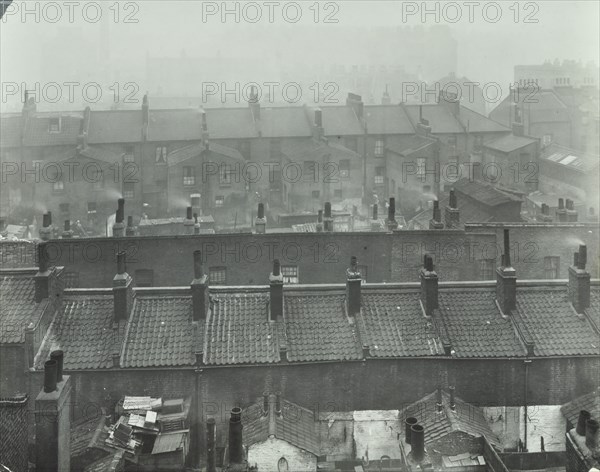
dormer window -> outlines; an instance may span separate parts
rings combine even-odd
[[[60,133],[61,129],[61,118],[59,117],[51,117],[49,121],[49,133]]]

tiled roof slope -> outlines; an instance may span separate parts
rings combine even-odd
[[[195,363],[194,349],[198,332],[193,329],[192,322],[192,309],[191,298],[185,297],[145,297],[141,296],[136,298],[135,306],[130,321],[122,362],[122,367],[158,367],[191,365]]]
[[[494,206],[517,201],[521,200],[507,193],[502,191],[491,185],[481,182],[465,178],[459,180],[453,184],[455,190],[472,199],[489,206]]]
[[[522,136],[511,135],[507,135],[490,142],[484,144],[484,147],[503,152],[507,153],[524,147],[534,143],[538,140]]]
[[[578,316],[569,301],[567,292],[564,287],[517,289],[517,303],[515,315],[525,326],[535,343],[534,354],[540,356],[557,356],[598,355],[600,351],[600,337],[592,327],[587,318]]]
[[[369,134],[413,134],[415,131],[412,124],[402,107],[398,105],[393,106],[389,105],[378,105],[374,106],[365,106],[364,110]]]
[[[68,145],[73,146],[77,144],[77,139],[81,129],[82,116],[75,114],[36,114],[30,117],[27,123],[24,138],[24,144],[27,146],[35,146]],[[60,132],[49,132],[50,118],[60,117]]]
[[[573,426],[577,425],[579,414],[581,410],[585,410],[589,412],[594,419],[600,418],[600,386],[594,390],[594,391],[579,397],[561,406],[560,410],[563,415]]]
[[[326,293],[324,294],[291,294],[285,297],[284,315],[286,320],[287,356],[290,362],[362,359],[362,352],[356,331],[347,318],[344,307],[345,297],[342,293]]]
[[[88,130],[88,141],[90,144],[115,143],[133,143],[141,141],[142,133],[143,116],[141,110],[110,110],[108,111],[92,111],[90,114],[90,120]]]
[[[43,369],[44,361],[48,360],[50,352],[59,349],[64,350],[64,366],[65,370],[76,369],[99,369],[112,367],[112,354],[122,331],[113,330],[113,297],[109,295],[83,296],[77,295],[64,300],[62,305],[58,310],[38,353],[35,360],[36,369]]]
[[[450,395],[443,390],[442,395],[442,412],[437,412],[437,391],[430,394],[400,411],[399,416],[402,419],[413,417],[417,418],[418,424],[424,427],[425,444],[438,440],[455,431],[461,431],[476,437],[485,436],[492,445],[500,446],[501,442],[488,425],[482,409],[463,401],[459,398],[455,397],[455,412],[450,407]]]
[[[36,258],[37,245],[35,241],[25,240],[12,241],[10,240],[2,240],[0,243],[0,259],[3,269],[16,268],[34,267],[37,265]]]
[[[345,136],[362,135],[364,132],[359,120],[351,107],[347,106],[324,106],[322,109],[322,117],[325,136]]]
[[[0,279],[0,343],[24,343],[24,329],[32,323],[36,324],[42,313],[42,309],[41,304],[36,303],[34,299],[35,293],[35,285],[33,277],[35,271],[21,274],[3,275]]]

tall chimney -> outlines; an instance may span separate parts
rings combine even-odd
[[[117,273],[113,279],[114,318],[115,323],[116,322],[128,320],[130,311],[133,305],[134,295],[133,288],[132,290],[133,283],[132,279],[126,271],[126,251],[122,251],[117,254]]]
[[[273,272],[269,275],[270,289],[270,303],[269,301],[270,312],[269,321],[276,321],[283,316],[283,307],[284,303],[283,296],[283,276],[281,273],[280,261],[275,258],[273,265]]]
[[[332,215],[331,204],[330,202],[326,202],[325,204],[324,219],[324,231],[327,232],[333,232],[333,231],[334,223],[333,225],[334,220]]]
[[[579,245],[579,252],[574,254],[574,264],[569,268],[568,293],[570,301],[576,311],[581,314],[590,306],[590,273],[586,270],[587,256],[587,247],[584,245]]]
[[[509,230],[504,228],[504,253],[502,257],[503,264],[496,271],[497,278],[496,291],[496,300],[503,313],[508,315],[516,306],[516,270],[512,267],[510,257],[510,249]]]
[[[63,382],[63,361],[64,355],[62,350],[56,350],[51,352],[50,356],[50,360],[54,360],[56,363],[56,378],[58,383]]]
[[[556,211],[556,219],[560,222],[566,222],[567,218],[567,214],[566,209],[564,203],[564,199],[559,197],[558,202],[558,207]]]
[[[591,451],[596,452],[599,446],[599,422],[591,418],[586,421],[586,430],[585,435],[586,441],[586,445]]]
[[[318,217],[316,225],[316,232],[322,232],[324,231],[323,214],[323,210],[318,210]]]
[[[62,239],[69,239],[73,237],[73,232],[71,229],[70,219],[69,221],[68,219],[64,221],[64,227],[62,235],[61,234]]]
[[[455,229],[459,227],[460,221],[460,212],[458,208],[457,202],[457,198],[455,190],[451,188],[449,195],[449,202],[445,209],[445,220],[446,228],[451,229]]]
[[[417,424],[418,422],[417,418],[413,417],[409,417],[405,419],[405,441],[407,444],[411,444],[411,438],[412,426]]]
[[[202,260],[202,250],[195,250],[193,254],[194,268],[194,278],[191,283],[192,303],[193,321],[205,320],[209,311],[210,303],[209,280],[208,276],[204,274]]]
[[[416,462],[421,462],[424,458],[424,429],[422,425],[416,424],[411,427],[411,452],[410,452],[412,459]]]
[[[351,258],[350,266],[346,272],[346,302],[347,314],[352,317],[360,313],[361,305],[361,286],[362,280],[361,275],[358,269],[357,259],[354,255]]]
[[[264,204],[262,203],[258,203],[257,218],[256,216],[255,223],[255,232],[258,234],[265,234],[266,232],[266,219],[264,209]]]
[[[429,229],[437,229],[435,230],[443,229],[444,225],[441,220],[441,211],[439,207],[439,202],[437,199],[433,201],[433,214],[432,218],[429,223]]]
[[[136,232],[136,229],[133,223],[133,216],[129,215],[127,218],[127,225],[125,230],[125,234],[128,238],[129,237],[135,236]]]
[[[581,410],[578,417],[578,421],[576,427],[576,433],[581,436],[585,436],[586,432],[586,421],[590,419],[591,419],[591,415],[588,411],[584,410]]]
[[[206,440],[207,462],[207,472],[216,472],[216,425],[215,418],[211,416],[207,418],[206,433]]]
[[[39,231],[40,239],[44,241],[51,239],[52,235],[52,216],[50,210],[43,215],[43,221],[42,226]]]
[[[426,254],[424,257],[424,265],[420,272],[421,294],[421,299],[426,315],[431,316],[436,308],[438,308],[438,276],[433,267],[433,259],[431,255]]]
[[[194,234],[194,228],[195,222],[193,218],[193,211],[192,206],[187,206],[186,209],[186,216],[183,222],[184,228],[184,234]]]
[[[35,432],[36,438],[35,451],[36,471],[51,472],[70,470],[70,429],[71,385],[69,376],[63,376],[62,382],[57,380],[57,360],[52,359],[45,362],[44,369],[44,385],[35,401]]]
[[[124,208],[125,202],[124,198],[118,198],[118,207],[116,213],[115,223],[113,226],[113,237],[122,237],[124,234],[125,225],[124,227]]]
[[[241,415],[242,411],[240,407],[236,407],[231,410],[231,414],[229,426],[229,464],[240,464],[244,461],[243,453],[242,434],[243,426],[241,422]]]
[[[396,209],[395,204],[395,200],[394,196],[389,198],[388,213],[388,217],[386,223],[388,231],[392,231],[397,229],[398,228],[398,224],[395,218]]]

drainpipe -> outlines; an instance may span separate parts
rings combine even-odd
[[[525,359],[524,362],[525,369],[524,390],[524,452],[528,451],[527,437],[528,435],[528,383],[529,367],[532,362],[531,359]]]

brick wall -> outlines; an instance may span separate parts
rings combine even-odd
[[[27,427],[28,411],[28,398],[25,394],[9,398],[0,398],[0,439],[0,464],[4,465],[14,472],[28,472],[28,431]]]

